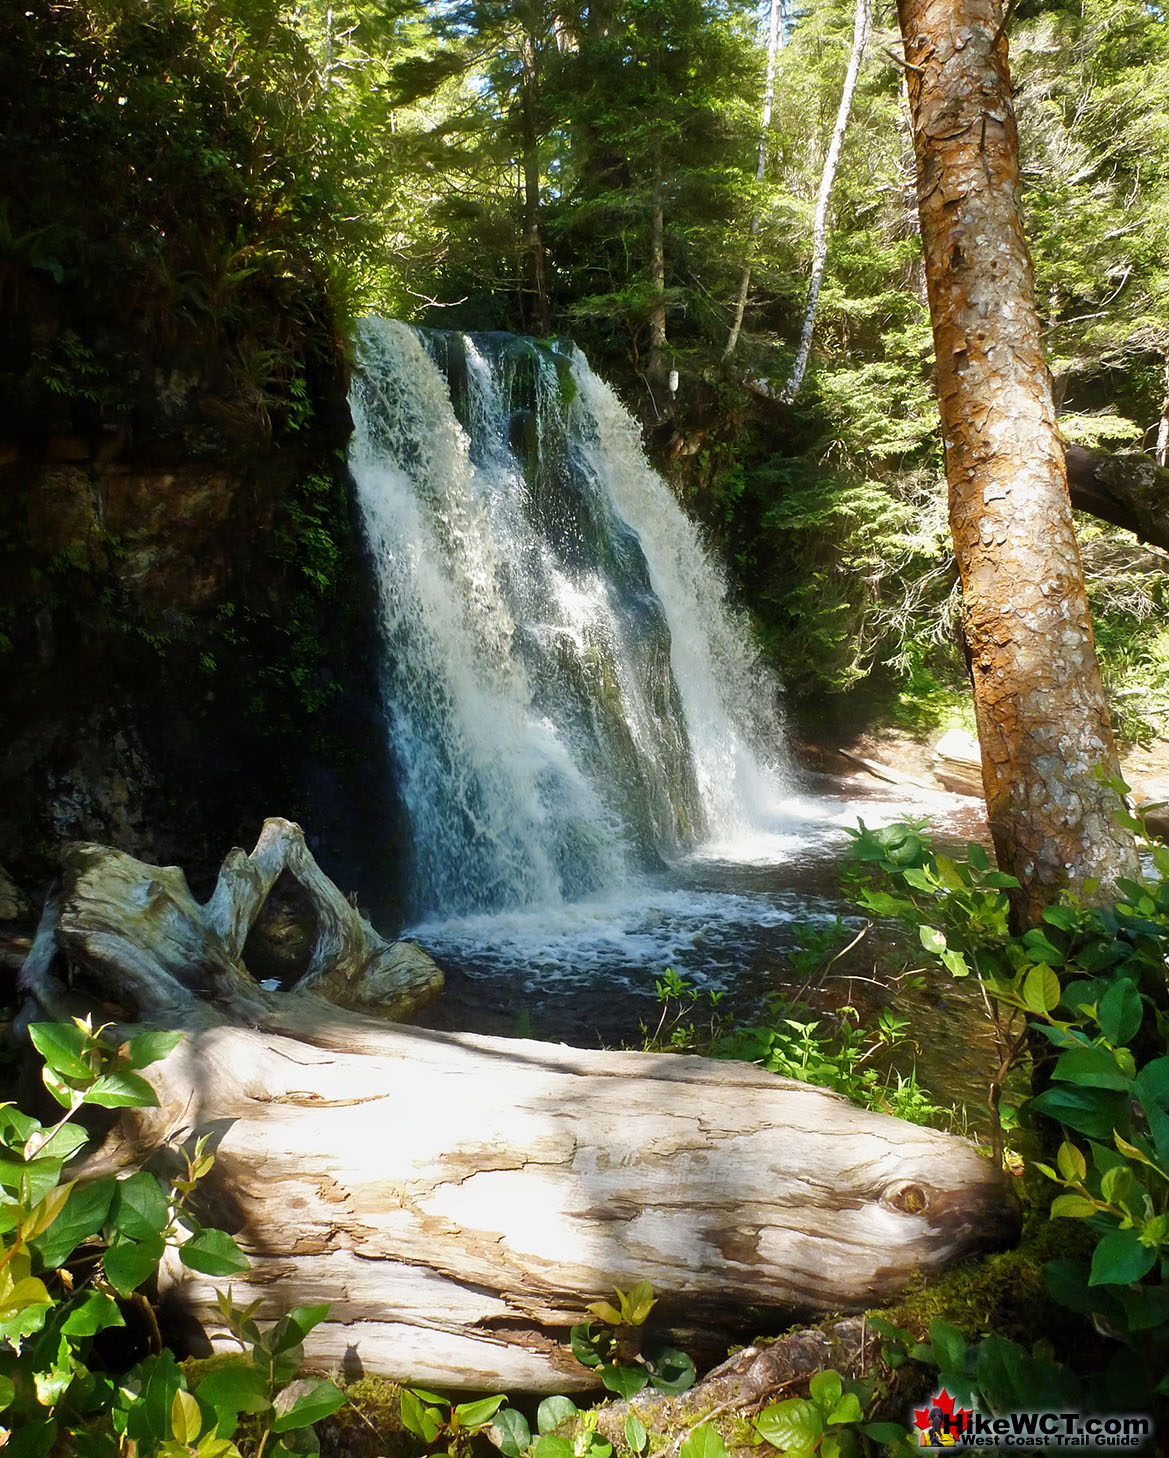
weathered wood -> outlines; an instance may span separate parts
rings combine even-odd
[[[308,849],[299,825],[273,817],[265,822],[252,854],[235,847],[224,860],[215,889],[206,904],[196,903],[181,868],[150,866],[110,847],[74,842],[64,851],[61,884],[48,904],[21,979],[24,990],[46,1011],[67,1015],[75,988],[88,987],[141,1019],[189,1021],[192,1008],[205,1004],[239,1020],[256,1019],[273,1005],[273,997],[257,985],[242,962],[245,943],[271,889],[284,871],[295,877],[310,899],[317,926],[314,951],[296,990],[318,992],[344,1005],[375,1006],[388,1017],[407,1018],[440,994],[444,982],[439,968],[415,946],[386,942],[321,871]],[[62,960],[67,968],[68,991],[53,967]]]
[[[207,1221],[232,1230],[253,1257],[252,1271],[231,1281],[237,1304],[259,1297],[266,1316],[298,1303],[328,1302],[332,1314],[309,1342],[312,1360],[441,1386],[539,1391],[588,1387],[595,1378],[571,1356],[566,1329],[615,1286],[652,1280],[666,1325],[741,1330],[759,1310],[856,1309],[886,1298],[912,1276],[1009,1236],[1016,1217],[1006,1180],[966,1142],[852,1107],[840,1097],[742,1065],[666,1055],[588,1052],[562,1046],[406,1029],[339,1009],[315,995],[268,993],[253,983],[240,959],[248,928],[282,868],[296,873],[318,909],[319,941],[305,981],[319,987],[330,974],[320,941],[364,984],[393,970],[394,953],[319,874],[295,825],[270,820],[252,857],[233,851],[208,904],[198,905],[177,868],[149,867],[100,846],[74,846],[21,975],[25,991],[55,1017],[71,1013],[79,990],[110,1013],[186,1029],[187,1038],[148,1074],[160,1097],[158,1109],[126,1110],[78,1177],[135,1167],[207,1132],[213,1136],[217,1163],[199,1192]],[[214,1284],[174,1263],[163,1274],[168,1303],[221,1342]],[[405,988],[433,989],[422,970]]]
[[[544,1391],[584,1388],[596,1380],[572,1358],[565,1335],[590,1302],[644,1278],[653,1282],[664,1321],[742,1329],[745,1309],[854,1310],[885,1299],[911,1277],[1008,1237],[1015,1223],[1013,1200],[999,1173],[965,1141],[856,1109],[837,1096],[741,1065],[688,1057],[583,1051],[564,1046],[397,1028],[339,1013],[307,1025],[289,998],[291,1010],[268,1013],[259,1028],[216,1027],[195,1031],[151,1074],[161,1108],[127,1113],[101,1154],[100,1167],[141,1162],[143,1152],[211,1128],[222,1132],[206,1192],[212,1217],[233,1230],[254,1258],[252,1272],[231,1282],[239,1303],[259,1296],[269,1314],[296,1302],[329,1301],[332,1315],[309,1345],[314,1360],[438,1385]],[[213,1283],[175,1269],[172,1297],[217,1337]]]

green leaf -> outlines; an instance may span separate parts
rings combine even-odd
[[[1059,1004],[1061,992],[1058,978],[1048,965],[1039,964],[1030,969],[1025,978],[1022,991],[1023,1002],[1028,1009],[1039,1014],[1049,1013]]]
[[[939,955],[947,949],[947,940],[944,933],[939,929],[928,926],[920,926],[919,931],[919,938],[922,945],[925,950],[935,955]]]
[[[250,1261],[230,1235],[218,1229],[202,1229],[179,1248],[180,1260],[185,1267],[217,1278],[249,1269]],[[296,1345],[301,1340],[298,1335]]]
[[[754,1420],[755,1426],[764,1439],[782,1451],[790,1449],[812,1449],[823,1434],[824,1424],[820,1411],[814,1402],[806,1399],[789,1399],[766,1407]]]
[[[893,1447],[898,1444],[904,1444],[908,1435],[905,1427],[897,1423],[885,1422],[873,1422],[865,1424],[862,1430],[865,1436],[881,1446]]]
[[[938,1319],[931,1323],[929,1331],[930,1341],[938,1366],[944,1370],[960,1372],[964,1365],[966,1353],[966,1339],[958,1329],[944,1320]]]
[[[90,1290],[84,1294],[67,1316],[60,1329],[63,1335],[80,1337],[91,1336],[104,1329],[126,1325],[125,1321],[116,1302],[104,1292]]]
[[[531,1451],[531,1458],[574,1458],[574,1451],[572,1442],[564,1437],[551,1434],[546,1434],[538,1437]]]
[[[0,1411],[4,1410],[14,1401],[16,1394],[16,1385],[6,1376],[0,1373]]]
[[[86,1130],[73,1123],[66,1123],[56,1130],[50,1138],[36,1151],[39,1157],[67,1160],[88,1141],[89,1136]]]
[[[940,952],[940,958],[943,964],[950,972],[953,977],[960,978],[970,975],[970,967],[964,955],[957,951],[949,949]]]
[[[689,1434],[681,1446],[680,1452],[681,1458],[727,1458],[727,1449],[721,1436],[710,1423],[702,1423]]]
[[[158,1107],[158,1098],[153,1087],[137,1073],[127,1072],[108,1072],[97,1079],[87,1093],[87,1102],[108,1108],[129,1107]]]
[[[160,1234],[139,1241],[129,1240],[118,1240],[107,1248],[103,1260],[106,1276],[118,1294],[127,1297],[155,1272],[165,1250],[164,1238]]]
[[[843,1381],[839,1374],[830,1368],[814,1374],[809,1384],[811,1397],[823,1410],[828,1411],[835,1407],[840,1400],[843,1392]]]
[[[636,1283],[630,1291],[622,1297],[622,1310],[626,1320],[632,1325],[643,1325],[656,1302],[652,1285],[647,1279]]]
[[[589,1304],[585,1309],[599,1320],[609,1325],[616,1326],[623,1324],[622,1314],[608,1301],[603,1300]]]
[[[628,1401],[645,1387],[649,1379],[649,1375],[645,1368],[639,1365],[608,1363],[601,1368],[601,1379],[605,1387]]]
[[[61,1023],[35,1023],[29,1025],[29,1037],[44,1059],[47,1066],[63,1078],[87,1081],[93,1079],[93,1071],[81,1053],[89,1041],[87,1035],[74,1025]]]
[[[1112,984],[1098,1004],[1098,1016],[1102,1033],[1107,1040],[1115,1046],[1129,1043],[1138,1030],[1143,1018],[1143,1002],[1135,983],[1127,978],[1122,978]]]
[[[1066,1180],[1076,1182],[1083,1182],[1087,1174],[1087,1164],[1082,1152],[1074,1145],[1065,1140],[1060,1146],[1057,1156],[1057,1164],[1060,1172]]]
[[[141,1171],[117,1182],[109,1218],[116,1232],[130,1239],[141,1240],[164,1231],[168,1222],[168,1201],[155,1177],[148,1172]]]
[[[862,1419],[863,1413],[859,1398],[855,1392],[846,1392],[833,1410],[829,1413],[828,1420],[829,1424],[859,1423]]]
[[[500,1394],[455,1406],[453,1410],[453,1416],[460,1428],[473,1429],[487,1425],[507,1399],[505,1395]]]
[[[111,1176],[83,1185],[73,1184],[63,1210],[43,1234],[36,1239],[34,1246],[47,1267],[57,1267],[63,1264],[81,1242],[97,1232],[106,1222],[111,1201],[115,1191],[115,1181]]]
[[[1060,1305],[1081,1314],[1090,1315],[1095,1310],[1098,1299],[1089,1292],[1087,1286],[1088,1267],[1084,1262],[1061,1260],[1048,1262],[1043,1267],[1044,1283],[1053,1300]]]
[[[563,1423],[576,1416],[578,1411],[575,1403],[568,1396],[554,1395],[541,1400],[537,1412],[537,1426],[540,1433],[551,1432]]]
[[[180,1443],[189,1445],[196,1442],[202,1430],[202,1417],[197,1400],[188,1392],[180,1389],[175,1392],[171,1409],[171,1430],[175,1439]]]
[[[1162,1056],[1151,1060],[1139,1071],[1134,1082],[1134,1093],[1141,1103],[1147,1107],[1151,1105],[1163,1108],[1169,1108],[1169,1056]]]
[[[1065,1193],[1054,1198],[1050,1210],[1050,1218],[1087,1218],[1097,1214],[1097,1208],[1091,1199],[1075,1193]]]
[[[572,1327],[570,1333],[571,1348],[578,1361],[589,1368],[594,1369],[602,1365],[603,1357],[597,1347],[597,1340],[592,1330],[591,1323],[582,1323]]]
[[[1060,1055],[1052,1072],[1052,1079],[1083,1088],[1095,1088],[1127,1091],[1134,1080],[1119,1066],[1115,1052],[1098,1044],[1090,1047],[1070,1049]]]
[[[1127,1111],[1127,1102],[1121,1094],[1094,1088],[1051,1087],[1027,1103],[1028,1110],[1044,1114],[1096,1140],[1110,1140],[1116,1127],[1123,1124]]]
[[[328,1303],[318,1303],[311,1305],[303,1305],[292,1308],[278,1323],[274,1330],[271,1350],[276,1353],[289,1351],[303,1343],[305,1337],[328,1317],[330,1308]],[[441,1403],[445,1403],[446,1399],[415,1388],[415,1392],[425,1400]]]
[[[140,1069],[163,1059],[182,1041],[185,1035],[181,1032],[165,1031],[149,1031],[132,1037],[126,1045],[127,1066],[131,1069]]]
[[[425,1406],[411,1389],[403,1389],[400,1398],[400,1416],[404,1427],[428,1446],[436,1439],[442,1425],[437,1412],[432,1408]]]
[[[624,1428],[625,1437],[628,1445],[634,1453],[640,1454],[646,1446],[648,1435],[646,1428],[635,1412],[630,1411],[626,1417]]]
[[[344,1393],[332,1382],[323,1378],[301,1378],[289,1384],[276,1395],[273,1405],[275,1415],[272,1424],[272,1432],[279,1433],[308,1426],[329,1416],[345,1403]]]
[[[531,1432],[527,1419],[518,1409],[507,1407],[497,1414],[487,1435],[507,1458],[521,1458],[531,1444]]]
[[[1101,1180],[1101,1197],[1107,1203],[1113,1205],[1123,1205],[1132,1190],[1134,1179],[1133,1170],[1126,1165],[1118,1165],[1106,1170]]]
[[[1041,915],[1044,921],[1066,932],[1071,932],[1075,930],[1077,919],[1077,913],[1070,907],[1056,904],[1043,908]]]
[[[1055,945],[1039,927],[1029,929],[1024,935],[1023,940],[1024,948],[1028,957],[1037,962],[1055,966],[1061,965],[1065,959],[1065,952]]]
[[[152,1441],[159,1444],[171,1436],[171,1412],[175,1392],[185,1385],[173,1355],[167,1348],[160,1353],[147,1358],[133,1368],[124,1384],[132,1391],[137,1390],[137,1397],[130,1404],[126,1414],[126,1435],[140,1442]]]
[[[651,1384],[659,1391],[675,1395],[688,1390],[693,1386],[696,1379],[694,1364],[688,1354],[674,1348],[663,1348],[648,1362]]]
[[[1108,1284],[1127,1285],[1139,1280],[1151,1270],[1157,1259],[1157,1251],[1142,1244],[1136,1231],[1129,1229],[1111,1232],[1100,1240],[1093,1254],[1088,1285],[1095,1286]]]
[[[271,1405],[266,1378],[257,1367],[240,1360],[209,1373],[200,1383],[197,1389],[198,1398],[210,1406],[215,1413],[220,1427],[229,1437],[234,1428],[234,1421],[240,1412],[257,1413],[266,1412]]]

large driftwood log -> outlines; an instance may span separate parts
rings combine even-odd
[[[264,993],[239,961],[247,925],[282,864],[314,885],[297,827],[270,820],[253,857],[229,856],[211,901],[199,907],[176,868],[150,868],[99,847],[75,847],[23,973],[26,990],[55,1016],[69,1011],[74,990],[189,1033],[168,1059],[146,1071],[160,1096],[158,1109],[126,1110],[80,1176],[170,1159],[175,1145],[211,1132],[218,1158],[200,1191],[208,1221],[232,1230],[253,1257],[252,1271],[231,1281],[238,1304],[258,1297],[267,1316],[298,1303],[329,1302],[330,1318],[309,1341],[315,1361],[451,1387],[546,1391],[590,1386],[594,1377],[573,1360],[566,1337],[589,1303],[644,1278],[653,1282],[670,1332],[702,1326],[741,1331],[772,1311],[856,1309],[886,1298],[913,1276],[1010,1236],[1016,1215],[1006,1180],[965,1141],[856,1109],[839,1097],[741,1065],[667,1055],[589,1052],[556,1045],[410,1030],[339,1010],[314,995]],[[322,932],[356,968],[384,968],[390,951],[327,884],[314,890]],[[167,1300],[221,1342],[213,1284],[173,1264]],[[325,977],[325,956],[316,956],[310,976]]]
[[[326,877],[307,848],[301,828],[288,820],[269,818],[251,855],[236,847],[224,859],[213,894],[205,904],[196,903],[181,868],[150,866],[110,847],[78,842],[65,847],[60,885],[47,904],[21,980],[25,990],[46,1011],[62,1016],[74,1010],[74,990],[88,988],[141,1019],[183,1025],[197,1007],[217,1009],[236,1020],[253,1020],[275,1005],[275,999],[255,983],[243,963],[244,946],[271,890],[283,872],[294,877],[308,897],[317,926],[310,965],[296,984],[297,992],[315,991],[343,1005],[375,1006],[388,1017],[408,1018],[442,992],[442,972],[417,946],[386,942]]]

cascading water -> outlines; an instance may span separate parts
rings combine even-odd
[[[396,322],[372,320],[361,331],[350,461],[378,585],[387,658],[385,689],[391,737],[414,838],[416,900],[423,911],[449,913],[562,903],[626,884],[635,872],[709,837],[724,838],[757,821],[785,793],[774,687],[749,651],[749,638],[726,605],[723,586],[694,529],[641,451],[635,424],[578,353],[507,336],[422,333]]]
[[[741,1012],[775,991],[795,923],[847,916],[833,887],[842,831],[874,804],[793,791],[783,752],[775,685],[760,665],[694,528],[643,456],[636,425],[576,350],[498,334],[457,335],[375,320],[363,324],[351,401],[355,425],[350,461],[380,601],[386,715],[399,786],[411,823],[413,925],[408,930],[445,966],[449,991],[430,1017],[445,1025],[506,1033],[532,1013],[542,1034],[617,1042],[656,1019],[653,982],[670,966],[702,988],[727,990]],[[938,807],[900,794],[893,816]]]

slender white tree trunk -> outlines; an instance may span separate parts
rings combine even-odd
[[[1169,350],[1165,357],[1165,396],[1163,400],[1156,447],[1156,458],[1158,465],[1164,468],[1169,467]]]
[[[871,24],[870,0],[857,0],[851,53],[833,133],[822,176],[814,224],[812,270],[804,321],[796,360],[784,390],[784,399],[790,403],[797,397],[807,368],[827,253],[827,214],[833,184]]]
[[[770,129],[774,101],[775,79],[778,55],[786,40],[781,0],[770,0],[767,64],[755,177],[757,186],[762,183],[765,174],[768,136]],[[748,295],[757,236],[761,225],[761,209],[757,201],[751,218],[747,249],[734,308],[733,320],[723,352],[723,359],[729,359],[736,348],[742,325]]]

